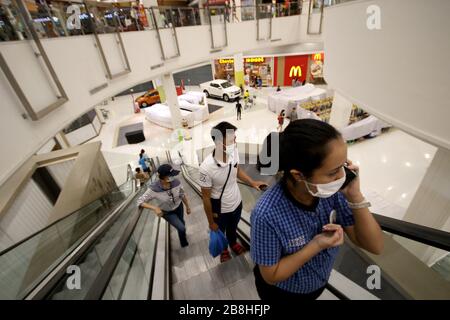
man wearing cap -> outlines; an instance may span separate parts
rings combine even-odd
[[[215,145],[214,152],[205,158],[199,169],[200,176],[199,181],[202,191],[203,204],[208,221],[209,227],[213,232],[219,229],[226,235],[230,247],[237,256],[246,251],[237,241],[236,230],[241,217],[242,205],[242,199],[237,181],[237,178],[258,190],[268,186],[263,181],[255,181],[248,176],[239,166],[239,155],[236,147],[235,126],[227,122],[222,122],[212,128],[211,135]],[[220,254],[220,261],[225,262],[231,258],[229,251],[226,249]]]
[[[170,224],[177,229],[181,246],[182,247],[188,246],[185,223],[183,216],[184,211],[183,202],[186,207],[186,213],[190,215],[191,211],[184,190],[180,181],[174,177],[179,174],[180,171],[173,169],[170,164],[162,164],[157,171],[159,180],[151,184],[149,188],[137,201],[138,206],[153,210],[158,216],[163,218]],[[152,204],[147,202],[152,201]]]

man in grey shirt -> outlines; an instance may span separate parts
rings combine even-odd
[[[186,237],[186,231],[185,222],[183,216],[184,211],[183,202],[186,206],[186,213],[190,214],[191,212],[183,187],[180,181],[174,177],[180,173],[180,171],[173,169],[170,164],[163,164],[157,169],[159,180],[150,185],[149,189],[139,198],[137,202],[138,206],[152,210],[160,217],[164,218],[166,221],[177,229],[180,241],[181,247],[185,247],[189,244]],[[153,204],[147,203],[152,200]]]

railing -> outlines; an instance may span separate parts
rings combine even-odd
[[[103,197],[50,225],[0,253],[0,264],[2,268],[2,275],[0,279],[0,298],[5,299],[22,299],[55,268],[57,264],[67,257],[74,248],[87,239],[88,233],[99,226],[113,214],[109,213],[120,209],[124,201],[133,194],[133,181],[128,181],[119,188],[119,197],[113,194]]]
[[[28,6],[28,14],[38,38],[52,38],[82,35],[164,29],[214,24],[221,23],[235,23],[263,19],[284,17],[302,14],[303,1],[291,2],[287,5],[283,4],[265,4],[253,6],[207,6],[203,8],[187,7],[157,6],[152,7],[134,6],[127,7],[114,3],[84,2],[56,0],[57,1],[37,1],[35,6]],[[14,41],[30,39],[31,37],[26,27],[26,19],[19,10],[19,0],[13,0],[9,3],[1,2],[0,9],[4,14],[0,16],[1,28],[0,41]]]

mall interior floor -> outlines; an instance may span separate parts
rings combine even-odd
[[[209,253],[208,247],[209,239],[207,220],[203,208],[202,200],[194,190],[180,177],[184,186],[191,208],[191,214],[185,217],[189,246],[181,249],[176,229],[170,226],[171,248],[172,282],[172,299],[179,300],[204,300],[208,299],[215,300],[228,300],[232,299],[253,300],[259,299],[257,294],[252,270],[254,265],[248,252],[240,256],[235,256],[231,251],[232,259],[224,263],[220,263],[220,257],[213,258]]]

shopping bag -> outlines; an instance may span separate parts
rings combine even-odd
[[[221,230],[220,229],[216,231],[210,231],[209,251],[212,257],[216,257],[224,250],[228,247],[228,242],[225,236]]]

